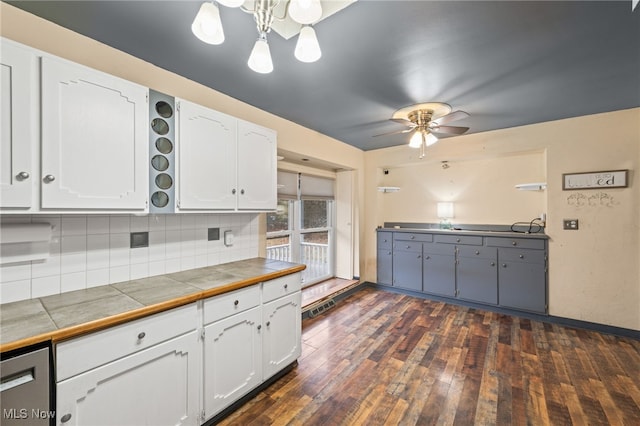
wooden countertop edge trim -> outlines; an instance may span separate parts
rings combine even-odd
[[[297,265],[297,266],[246,279],[216,288],[205,290],[152,305],[114,315],[74,326],[69,327],[10,342],[0,345],[0,353],[6,352],[49,341],[55,343],[108,328],[185,305],[193,302],[229,292],[277,278],[299,272],[305,269],[307,265]]]

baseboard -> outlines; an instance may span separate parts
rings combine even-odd
[[[341,291],[334,294],[330,299],[336,302],[348,297],[352,294],[360,290],[365,287],[365,282],[360,282],[356,284]],[[322,305],[326,303],[328,299],[323,299],[323,300],[305,307],[302,313],[302,320],[312,318],[309,314],[311,311],[319,305]]]
[[[556,324],[574,328],[578,328],[593,331],[640,340],[640,331],[597,323],[568,318],[522,311],[475,303],[413,291],[393,287],[366,281],[362,283],[366,286],[395,293],[408,295],[424,299],[440,301],[452,304],[480,309],[538,321]]]

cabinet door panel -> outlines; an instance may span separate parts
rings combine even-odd
[[[415,252],[394,251],[393,254],[393,286],[418,291],[423,291],[422,282],[423,275],[422,270],[422,258],[421,253]]]
[[[57,384],[57,424],[66,426],[77,425],[107,426],[128,425],[199,425],[199,398],[201,351],[196,331],[161,344],[61,382]],[[69,415],[68,422],[61,421]]]
[[[458,297],[467,300],[477,302],[493,304],[497,304],[498,300],[498,290],[496,258],[478,258],[460,257],[458,261],[457,270],[457,281]]]
[[[544,264],[540,264],[517,262],[505,262],[501,261],[499,269],[499,302],[500,306],[537,312],[542,313],[546,313],[546,274]]]
[[[393,277],[392,269],[393,265],[393,257],[391,249],[379,249],[377,252],[377,283],[379,284],[392,285]]]
[[[36,132],[33,126],[32,100],[33,92],[32,82],[35,58],[32,53],[3,41],[1,49],[0,77],[1,81],[0,98],[1,117],[0,130],[0,208],[27,208],[31,207],[32,188],[35,170],[32,169],[31,156],[31,151],[34,145],[34,139]]]
[[[179,209],[232,210],[236,208],[236,143],[237,119],[187,101],[181,100],[179,104],[178,119],[178,171]]]
[[[263,349],[264,371],[265,380],[270,377],[297,359],[301,354],[301,291],[263,305],[263,320],[264,326]]]
[[[456,275],[455,255],[448,255],[425,253],[423,265],[423,290],[426,292],[451,297],[455,296]]]
[[[42,208],[51,208],[145,210],[148,192],[147,103],[147,89],[130,82],[72,63],[45,57],[42,62]]]
[[[204,359],[204,405],[206,418],[210,418],[260,384],[262,380],[262,364],[261,351],[262,337],[260,328],[262,319],[260,306],[211,324],[205,328]]]
[[[277,201],[276,132],[244,121],[238,120],[238,208],[246,210],[276,210]]]

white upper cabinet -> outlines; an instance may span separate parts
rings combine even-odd
[[[1,57],[0,73],[1,83],[0,94],[1,119],[0,130],[1,134],[0,147],[0,208],[19,208],[26,209],[31,207],[33,182],[35,170],[32,166],[32,149],[35,149],[37,129],[33,112],[33,98],[36,93],[34,74],[36,56],[30,51],[19,47],[2,40],[0,51]]]
[[[41,207],[45,209],[108,210],[140,211],[146,208],[148,196],[148,163],[147,128],[148,124],[147,89],[134,83],[79,65],[55,58],[43,57],[41,74],[42,106],[42,166]]]
[[[239,191],[238,208],[242,210],[275,210],[277,205],[277,174],[276,153],[277,147],[276,132],[271,130],[239,119],[238,126],[238,187]]]
[[[256,211],[275,210],[277,202],[276,132],[181,99],[178,108],[178,177],[178,206],[181,211],[196,210]]]
[[[181,100],[178,107],[178,190],[178,208],[185,210],[234,210],[236,206],[236,138],[237,119],[187,101]]]

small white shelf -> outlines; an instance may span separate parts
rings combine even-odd
[[[379,192],[388,193],[394,192],[398,192],[400,189],[399,187],[381,186],[376,188]]]
[[[547,182],[539,182],[537,183],[529,183],[519,184],[515,185],[515,188],[519,190],[528,191],[540,191],[545,190],[547,186]]]

